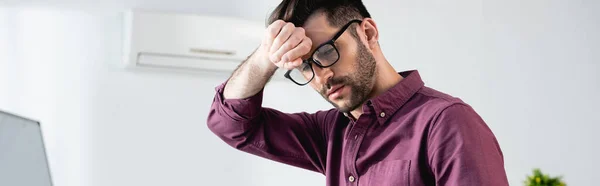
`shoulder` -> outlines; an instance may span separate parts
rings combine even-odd
[[[459,98],[443,92],[434,89],[429,87],[425,86],[415,93],[415,95],[411,99],[408,104],[413,104],[414,108],[426,111],[428,113],[433,114],[436,116],[443,112],[445,110],[451,107],[462,106],[467,107],[471,107],[460,98]]]
[[[415,95],[415,99],[422,103],[421,106],[424,112],[429,113],[428,128],[428,133],[432,135],[456,135],[455,137],[478,134],[491,133],[489,128],[481,116],[468,104],[461,99],[425,86]]]
[[[415,111],[420,113],[428,118],[429,129],[451,127],[461,127],[455,125],[470,125],[476,123],[484,123],[482,119],[471,106],[459,98],[443,92],[434,89],[429,87],[422,87],[411,99],[411,103],[415,109]]]

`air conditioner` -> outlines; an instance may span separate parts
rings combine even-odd
[[[230,73],[258,47],[264,34],[265,27],[263,23],[229,17],[209,16],[136,10],[132,10],[125,13],[124,20],[124,59],[128,68],[145,68],[178,70],[202,72]],[[280,77],[283,72],[278,72],[275,76]]]

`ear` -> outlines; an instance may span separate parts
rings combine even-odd
[[[361,24],[361,28],[364,29],[364,34],[363,38],[366,42],[368,48],[373,49],[377,46],[378,46],[378,42],[379,36],[377,26],[374,20],[370,18],[364,18]]]

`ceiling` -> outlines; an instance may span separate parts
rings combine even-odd
[[[105,11],[122,11],[133,8],[140,9],[186,13],[199,13],[207,15],[229,16],[263,22],[267,16],[278,4],[282,0],[218,0],[214,1],[206,0],[0,0],[0,6],[54,7],[60,8]],[[386,5],[394,4],[393,0],[388,2],[380,0],[370,0],[364,2],[372,13],[376,10],[390,8]]]
[[[257,21],[264,21],[268,13],[281,1],[279,0],[222,0],[213,1],[205,0],[105,0],[101,1],[97,0],[0,0],[0,6],[35,7],[48,7],[74,9],[102,11],[121,11],[132,8],[139,9],[176,12],[185,13],[200,13],[206,15],[228,16],[242,18]]]

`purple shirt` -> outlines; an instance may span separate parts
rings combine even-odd
[[[244,99],[224,99],[222,93],[226,82],[216,88],[217,92],[207,120],[210,130],[232,147],[261,157],[324,174],[328,186],[348,185],[387,186],[455,185],[460,186],[504,186],[508,184],[501,150],[494,135],[479,115],[468,105],[461,100],[425,86],[417,71],[400,72],[404,79],[384,93],[368,101],[362,108],[364,112],[356,121],[335,109],[310,113],[285,113],[269,108],[261,107],[263,90],[251,97]]]

